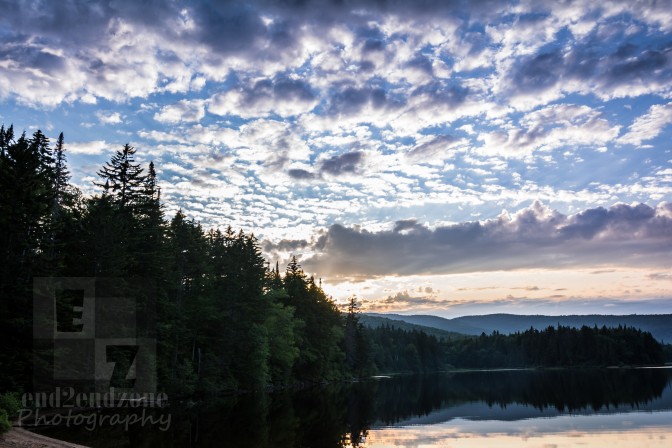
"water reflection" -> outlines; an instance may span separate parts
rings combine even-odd
[[[298,391],[232,397],[191,407],[172,406],[172,428],[167,432],[138,427],[126,431],[110,428],[94,433],[73,429],[46,429],[44,433],[91,446],[209,446],[262,447],[419,446],[514,446],[513,440],[562,446],[582,436],[582,442],[600,441],[600,445],[616,446],[633,435],[632,428],[646,428],[646,437],[667,437],[672,429],[672,369],[614,369],[609,370],[506,371],[474,372],[402,377],[328,386]],[[639,446],[655,446],[648,442]]]
[[[670,447],[672,440],[672,412],[667,411],[652,413],[635,412],[626,414],[586,415],[564,415],[552,418],[539,418],[514,421],[477,421],[462,419],[455,419],[450,422],[426,426],[409,426],[378,428],[369,431],[365,442],[360,444],[361,448],[400,447],[531,447],[555,448],[580,446],[584,447],[615,448]]]

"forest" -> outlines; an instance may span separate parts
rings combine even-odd
[[[352,306],[345,318],[314,278],[305,274],[294,257],[282,273],[277,265],[271,268],[263,257],[254,235],[228,228],[207,230],[180,211],[169,219],[165,218],[153,162],[144,168],[135,160],[136,149],[126,144],[97,172],[99,194],[87,198],[70,183],[63,134],[53,146],[42,132],[15,137],[12,127],[0,129],[0,243],[4,259],[0,281],[2,344],[0,356],[2,390],[29,390],[31,373],[33,279],[39,277],[87,277],[119,279],[116,288],[122,291],[124,282],[133,288],[135,279],[151,279],[151,291],[134,292],[140,302],[152,300],[156,310],[156,366],[159,388],[177,395],[259,389],[274,385],[336,380],[357,375],[372,366],[356,350],[364,336]],[[77,306],[71,294],[57,296],[58,309]]]
[[[128,144],[117,150],[97,173],[97,194],[88,197],[70,183],[63,133],[54,144],[40,131],[16,136],[13,127],[0,127],[0,253],[3,257],[0,275],[0,338],[0,392],[31,389],[33,334],[33,279],[42,277],[117,278],[117,289],[132,288],[136,279],[151,280],[151,288],[135,293],[141,306],[151,303],[156,311],[156,371],[158,388],[176,396],[207,395],[348,379],[378,372],[431,372],[453,367],[485,367],[648,364],[663,363],[663,347],[647,333],[628,328],[549,328],[543,331],[532,330],[507,336],[496,333],[445,341],[417,330],[408,331],[385,326],[374,329],[364,328],[358,320],[358,303],[353,297],[345,310],[340,310],[315,279],[304,272],[295,256],[284,269],[268,265],[253,234],[231,228],[205,229],[181,211],[167,218],[153,161],[144,167],[136,161],[136,150]],[[65,294],[57,296],[56,308],[72,308],[78,298]]]
[[[446,362],[450,365],[465,368],[557,367],[576,367],[652,365],[664,364],[666,357],[663,346],[648,333],[631,327],[602,328],[584,326],[580,329],[560,325],[556,327],[551,326],[541,331],[531,328],[527,331],[504,335],[496,331],[490,335],[482,334],[478,337],[466,338],[455,341],[446,347]]]

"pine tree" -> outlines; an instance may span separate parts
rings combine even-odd
[[[48,140],[39,130],[29,140],[23,133],[18,140],[14,140],[12,126],[5,131],[4,126],[0,132],[0,258],[0,296],[2,313],[0,319],[3,341],[0,357],[3,372],[5,387],[25,385],[29,378],[29,359],[31,340],[32,296],[31,291],[32,277],[45,274],[41,264],[41,258],[44,252],[46,227],[52,203],[51,181],[53,177],[51,151]]]
[[[67,189],[70,179],[70,175],[67,166],[64,143],[64,137],[62,131],[59,135],[54,151],[53,159],[54,159],[54,209],[57,210],[59,206],[64,203],[67,193]]]
[[[164,218],[163,209],[160,199],[160,189],[157,182],[157,178],[153,161],[149,165],[148,174],[143,179],[141,192],[137,197],[137,203],[135,209],[136,215],[137,235],[136,244],[130,248],[136,254],[137,258],[134,268],[136,275],[161,280],[168,263],[168,254],[165,247],[166,224]]]
[[[117,203],[124,207],[135,204],[146,187],[142,169],[138,163],[136,163],[134,157],[136,150],[128,144],[125,144],[122,150],[116,152],[109,162],[98,172],[98,176],[102,178],[105,182],[95,184],[105,189],[104,195],[112,195]]]
[[[44,252],[46,269],[53,275],[57,275],[64,265],[65,232],[69,232],[66,226],[74,224],[72,214],[75,210],[75,191],[69,184],[70,177],[66,160],[63,133],[60,133],[55,147],[53,151],[52,200],[50,215],[45,227],[47,233]],[[69,233],[67,237],[73,237]]]

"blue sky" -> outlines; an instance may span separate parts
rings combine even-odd
[[[256,233],[269,260],[284,262],[294,253],[306,270],[323,278],[326,291],[340,302],[355,293],[370,310],[454,315],[500,311],[525,313],[672,312],[672,144],[672,5],[671,1],[371,2],[309,2],[121,1],[106,2],[0,1],[0,122],[28,132],[40,128],[53,138],[64,131],[73,180],[86,194],[96,194],[95,172],[126,141],[135,146],[142,163],[155,162],[169,218],[179,207],[206,226],[232,226]]]

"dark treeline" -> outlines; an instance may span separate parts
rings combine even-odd
[[[135,149],[125,144],[98,172],[98,194],[88,198],[70,184],[62,133],[54,146],[39,130],[29,137],[24,134],[15,137],[13,128],[0,128],[0,252],[3,256],[0,283],[1,313],[0,387],[4,390],[29,390],[31,373],[33,278],[38,277],[89,277],[118,279],[117,291],[131,290],[141,309],[153,300],[156,311],[157,373],[160,389],[185,394],[197,392],[214,393],[230,390],[249,390],[304,381],[335,380],[359,375],[372,368],[354,306],[344,316],[313,278],[306,275],[294,257],[284,272],[268,266],[253,235],[227,228],[206,230],[180,211],[169,219],[164,216],[154,165],[143,167],[135,161]],[[57,309],[72,309],[74,297],[57,296]],[[151,280],[151,289],[138,290],[135,279]]]
[[[665,362],[668,363],[672,364],[672,344],[664,344],[663,347],[663,351],[665,359]]]
[[[490,335],[483,334],[478,337],[456,340],[447,347],[447,362],[452,366],[468,368],[488,368],[537,366],[541,367],[572,366],[658,365],[666,362],[663,347],[650,333],[633,328],[620,327],[614,328],[601,328],[584,326],[580,329],[562,326],[551,327],[541,331],[532,328],[524,332],[505,335],[495,332]]]
[[[421,331],[415,330],[409,331],[384,325],[374,329],[366,328],[366,332],[371,345],[370,351],[373,362],[378,369],[383,372],[436,372],[445,369],[445,348],[436,337]]]
[[[316,280],[306,275],[294,257],[282,273],[279,266],[269,267],[254,236],[231,228],[207,230],[181,212],[166,218],[153,162],[143,168],[135,159],[135,149],[125,144],[97,173],[97,194],[87,197],[70,184],[62,133],[53,145],[42,132],[16,136],[11,126],[0,130],[0,254],[3,258],[0,274],[0,390],[30,390],[31,380],[33,279],[37,277],[117,278],[116,289],[132,292],[141,311],[151,303],[156,310],[157,372],[159,387],[175,394],[214,393],[236,390],[254,390],[276,385],[335,380],[378,372],[429,372],[454,367],[482,367],[576,365],[652,364],[661,362],[661,347],[648,334],[629,329],[570,329],[565,327],[505,336],[497,334],[445,342],[420,331],[406,331],[384,327],[365,330],[358,320],[356,299],[352,298],[346,313],[341,313]],[[58,295],[57,309],[72,309],[77,297]],[[151,280],[151,288],[139,290],[133,279]]]

